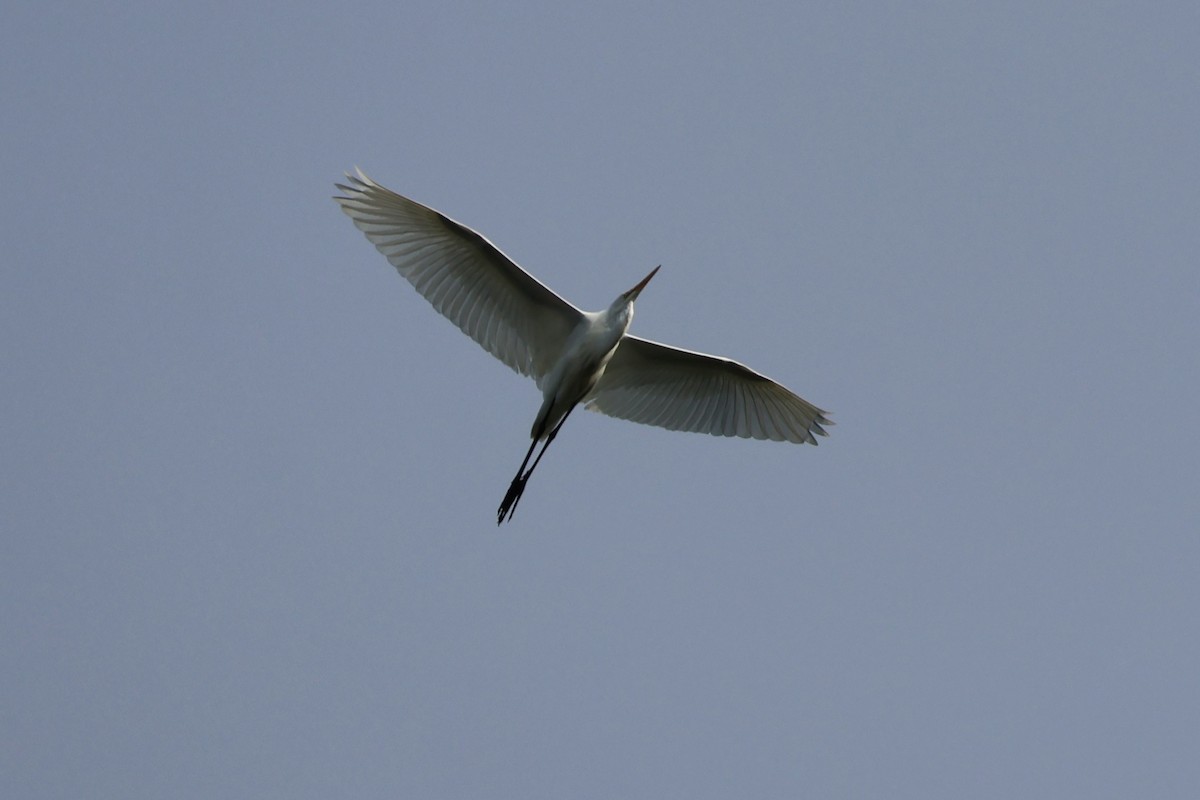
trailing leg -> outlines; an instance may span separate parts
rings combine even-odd
[[[511,518],[524,491],[526,483],[541,460],[550,444],[555,438],[574,407],[572,407],[549,433],[537,457],[527,471],[524,471],[538,439],[534,439],[498,510],[497,525]]]

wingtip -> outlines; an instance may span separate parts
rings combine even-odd
[[[364,191],[378,186],[355,164],[353,172],[345,171],[346,183],[335,182],[335,187],[341,191],[343,195],[336,195],[332,198],[349,213],[346,207],[346,202],[354,199],[353,195],[362,195]]]

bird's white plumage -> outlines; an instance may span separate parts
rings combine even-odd
[[[480,234],[432,209],[386,189],[359,172],[338,186],[345,194],[335,200],[384,256],[436,309],[487,350],[516,371],[535,379],[544,398],[531,430],[532,443],[498,511],[498,523],[510,518],[534,469],[563,422],[577,404],[611,416],[670,429],[739,437],[816,444],[815,435],[827,435],[822,424],[831,424],[822,411],[774,381],[735,361],[664,345],[627,334],[635,300],[658,268],[600,312],[582,312],[528,274]],[[532,467],[525,471],[538,440],[546,442]]]
[[[820,423],[830,424],[821,410],[779,384],[735,361],[665,345],[626,334],[621,340],[599,383],[586,401],[588,409],[627,420],[677,430],[706,433],[715,435],[817,444],[813,434],[826,435]]]
[[[543,378],[552,369],[569,334],[581,321],[583,313],[516,265],[483,236],[435,210],[390,191],[360,173],[347,175],[348,183],[337,185],[346,195],[337,199],[342,209],[395,268],[441,313],[490,353],[522,375],[530,376],[541,386]]]

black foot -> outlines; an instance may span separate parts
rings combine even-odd
[[[503,500],[498,509],[497,526],[505,521],[506,517],[510,519],[523,492],[528,478],[528,474],[514,478],[510,485]]]

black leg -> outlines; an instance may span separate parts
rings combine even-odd
[[[535,438],[507,492],[498,510],[498,525],[504,522],[506,518],[510,520],[523,494],[526,483],[560,429],[575,407],[571,407],[549,434],[536,458],[526,473],[525,468],[538,440]]]
[[[497,525],[501,524],[509,513],[523,490],[525,481],[523,475],[526,466],[538,442],[538,438],[534,438],[501,504],[498,510]]]

